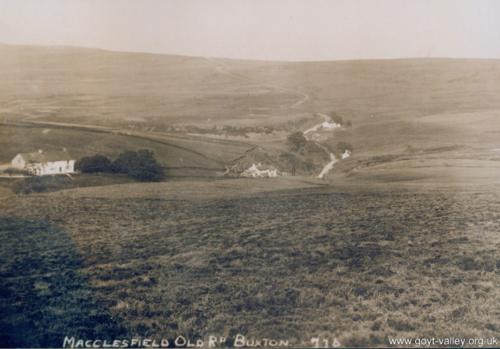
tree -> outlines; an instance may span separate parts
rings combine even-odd
[[[303,149],[307,143],[307,139],[305,137],[302,132],[298,131],[289,135],[287,138],[287,141],[290,147],[293,151],[299,151]]]
[[[343,125],[343,118],[342,116],[337,114],[336,112],[332,112],[330,117],[333,122],[340,125]]]
[[[118,155],[118,156],[113,162],[111,166],[112,172],[128,174],[131,168],[138,166],[138,157],[137,152],[131,151],[125,151]]]
[[[111,163],[110,159],[103,155],[97,155],[86,157],[81,158],[80,160],[75,163],[75,168],[83,173],[107,172],[111,172]]]
[[[157,181],[163,179],[164,175],[162,167],[155,158],[153,152],[146,149],[135,151],[126,151],[120,154],[113,163],[112,166],[113,171],[117,173],[124,173],[137,180],[142,181]]]

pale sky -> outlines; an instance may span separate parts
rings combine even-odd
[[[42,0],[0,0],[0,43],[83,46],[123,51],[135,51],[198,56],[277,60],[321,60],[412,57],[461,57],[500,58],[500,0]]]

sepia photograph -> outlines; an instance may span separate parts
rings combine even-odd
[[[0,0],[0,348],[500,348],[500,0]]]

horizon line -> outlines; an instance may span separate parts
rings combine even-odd
[[[113,49],[89,46],[81,46],[69,44],[43,44],[21,43],[15,43],[0,41],[0,46],[35,47],[35,48],[74,49],[79,49],[101,51],[112,53],[154,55],[176,57],[197,58],[223,60],[246,61],[268,63],[316,63],[339,62],[366,61],[380,61],[413,60],[500,60],[500,57],[485,57],[463,56],[417,56],[395,57],[381,57],[359,58],[318,59],[304,60],[272,59],[261,59],[255,58],[233,57],[211,56],[177,53],[171,53],[136,50],[129,50]]]

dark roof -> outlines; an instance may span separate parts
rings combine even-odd
[[[41,152],[37,151],[38,152],[26,153],[21,153],[18,155],[22,156],[25,161],[29,163],[42,163],[58,161],[68,161],[73,159],[67,151],[49,151],[45,152],[45,151]]]

